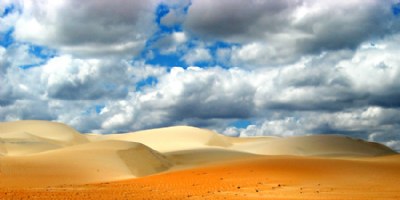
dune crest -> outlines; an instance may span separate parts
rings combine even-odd
[[[113,134],[98,136],[93,136],[88,139],[95,140],[107,140],[111,139],[116,140],[129,141],[142,143],[158,151],[163,152],[167,152],[183,150],[196,149],[206,148],[213,147],[227,147],[231,145],[229,141],[225,139],[226,137],[210,130],[202,129],[194,127],[186,126],[176,126],[172,127],[160,128],[127,133],[121,134]]]
[[[38,138],[43,138],[41,139],[51,141],[54,143],[62,145],[71,145],[84,143],[88,141],[86,137],[78,132],[74,129],[64,124],[56,122],[43,121],[35,120],[24,120],[26,121],[4,122],[0,123],[0,135],[1,139],[4,134],[9,133],[12,135],[15,133],[25,133],[28,135],[34,136]]]
[[[395,151],[379,143],[369,142],[358,139],[337,135],[312,135],[308,136],[298,136],[282,138],[273,138],[275,139],[268,138],[264,139],[263,137],[255,138],[250,141],[237,143],[233,145],[232,149],[256,154],[267,155],[287,155],[310,156],[380,156],[398,154]],[[240,140],[239,137],[236,141]]]
[[[112,139],[116,140],[137,142],[142,143],[160,152],[170,152],[194,149],[217,148],[262,155],[288,155],[311,156],[379,156],[397,154],[393,150],[381,144],[372,142],[368,142],[358,139],[337,135],[312,135],[308,136],[278,137],[265,136],[263,137],[245,137],[245,138],[225,136],[209,130],[186,126],[171,127],[147,130],[123,134],[97,135],[89,136],[90,140],[105,140]]]

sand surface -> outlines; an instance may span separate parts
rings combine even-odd
[[[327,199],[331,200],[338,199],[370,200],[375,199],[395,200],[400,198],[400,156],[394,156],[371,158],[366,158],[355,160],[345,159],[320,158],[285,156],[264,156],[260,158],[255,158],[229,163],[174,172],[117,182],[105,182],[97,184],[81,185],[65,185],[57,187],[48,187],[16,189],[0,189],[0,198],[5,199],[20,199],[37,197],[41,199]]]
[[[0,123],[0,199],[180,199],[400,199],[400,156],[384,145],[336,135],[319,135],[283,138],[275,137],[235,138],[224,136],[208,130],[184,126],[156,129],[123,134],[100,135],[96,134],[82,134],[63,124],[43,121],[21,121],[15,122]]]

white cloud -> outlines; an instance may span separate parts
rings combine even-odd
[[[235,69],[227,71],[220,68],[204,69],[190,66],[187,70],[177,67],[171,69],[170,73],[158,77],[159,83],[154,87],[145,88],[141,93],[131,93],[127,101],[110,102],[101,113],[105,118],[102,128],[111,130],[124,129],[140,129],[148,127],[157,127],[165,125],[180,124],[184,124],[189,123],[193,125],[197,123],[206,123],[214,118],[218,118],[243,117],[250,116],[253,111],[252,98],[253,88],[243,78],[247,75],[240,71]]]
[[[283,66],[296,61],[300,59],[300,55],[297,55],[294,48],[290,48],[290,44],[281,43],[279,47],[273,44],[269,44],[262,42],[255,42],[247,44],[240,47],[232,47],[232,55],[231,59],[234,66],[238,66],[252,69],[256,68],[265,67],[272,67]]]
[[[209,51],[209,50],[199,47],[201,48],[196,48],[191,50],[185,55],[182,58],[187,64],[192,65],[201,62],[207,62],[212,60],[212,57]]]
[[[237,137],[240,136],[240,130],[238,128],[234,127],[229,127],[227,128],[221,132],[222,134],[233,137]]]
[[[10,60],[8,61],[11,63],[11,67],[18,67],[26,65],[30,65],[39,64],[43,62],[44,62],[44,60],[34,55],[30,52],[31,46],[27,44],[16,44],[14,43],[7,48],[7,55]]]
[[[183,32],[174,32],[170,34],[162,37],[157,41],[153,45],[154,48],[158,48],[159,49],[161,54],[176,54],[186,50],[187,48],[185,44],[186,43],[188,39],[185,33]]]
[[[400,85],[400,81],[398,78],[400,75],[400,66],[399,68],[400,58],[397,56],[400,51],[400,47],[396,44],[400,42],[400,35],[393,35],[382,41],[377,41],[376,45],[366,44],[359,49],[351,60],[345,60],[340,62],[339,65],[341,71],[346,74],[353,83],[355,88],[354,89],[358,91],[363,91],[375,94],[384,93],[386,88],[392,87],[396,87]]]
[[[8,63],[7,54],[6,56],[7,51],[6,49],[0,46],[0,72],[3,72],[1,73],[0,74],[5,73],[6,69],[8,68],[10,64]]]
[[[4,33],[8,31],[13,27],[19,16],[19,13],[15,11],[14,11],[10,13],[3,17],[0,17],[0,33]],[[12,5],[12,3],[16,3],[9,0],[5,0],[0,2],[0,16],[4,14],[6,8]],[[17,4],[16,6],[18,6]],[[2,39],[1,37],[0,39]]]
[[[1,87],[0,96],[0,105],[7,105],[11,104],[17,100],[32,96],[32,98],[37,98],[37,95],[35,93],[38,86],[36,85],[30,85],[28,82],[33,80],[36,84],[38,80],[35,75],[28,74],[24,74],[23,70],[19,68],[22,65],[27,65],[40,63],[42,60],[33,55],[29,53],[29,45],[12,44],[7,48],[0,47],[0,83]],[[26,89],[28,85],[31,88],[35,88],[35,90]]]
[[[154,16],[153,11],[156,5],[156,1],[114,1],[112,2],[104,0],[98,1],[86,1],[84,2],[72,0],[52,1],[30,1],[28,0],[23,2],[22,16],[16,22],[14,35],[19,40],[31,42],[36,44],[48,46],[79,57],[86,56],[108,56],[112,55],[117,56],[127,56],[136,55],[140,52],[149,36],[155,31]]]
[[[77,100],[88,99],[96,99],[104,97],[111,98],[123,98],[129,92],[124,88],[131,83],[129,79],[133,76],[131,73],[129,65],[126,63],[119,61],[92,59],[87,59],[85,60],[72,58],[71,56],[63,55],[65,56],[56,57],[48,61],[45,65],[39,69],[42,70],[40,78],[42,85],[46,87],[46,94],[49,98]]]
[[[360,114],[354,114],[352,110],[371,106],[375,109],[383,109],[382,105],[386,107],[381,117],[366,121],[365,123],[375,122],[378,127],[385,123],[390,124],[398,123],[389,120],[392,116],[386,109],[392,109],[397,112],[396,104],[379,104],[376,100],[389,103],[396,95],[391,88],[399,86],[396,78],[378,79],[380,84],[376,83],[374,79],[361,79],[370,75],[378,75],[382,77],[390,77],[400,69],[394,64],[399,62],[396,56],[397,49],[393,37],[380,41],[377,46],[385,46],[387,54],[382,54],[381,49],[360,47],[354,54],[343,51],[328,52],[322,55],[307,57],[294,64],[278,68],[270,68],[254,70],[247,70],[238,68],[226,69],[216,67],[204,69],[196,67],[182,68],[176,67],[167,72],[165,68],[147,65],[142,62],[129,63],[125,61],[110,59],[83,59],[65,55],[53,58],[41,67],[22,70],[15,67],[10,68],[2,80],[12,87],[2,91],[3,95],[17,94],[33,101],[47,102],[54,113],[49,116],[57,116],[58,120],[74,125],[82,130],[95,130],[103,132],[139,129],[180,123],[201,124],[213,128],[219,128],[231,120],[251,118],[268,121],[261,130],[268,130],[268,132],[258,132],[254,129],[250,130],[257,134],[282,134],[287,135],[304,133],[317,128],[309,126],[303,119],[303,113],[313,112],[326,122],[330,122],[331,128],[351,130],[352,127],[371,128],[356,120]],[[158,84],[144,87],[139,91],[135,91],[135,83],[150,76],[156,77]],[[94,113],[87,116],[76,110],[88,109],[96,104],[106,105],[100,114]],[[294,110],[299,113],[297,118],[278,118]],[[383,59],[390,68],[382,72],[382,66],[375,67]],[[341,121],[331,116],[324,117],[326,113],[341,113],[338,118],[347,119]],[[373,62],[362,61],[366,57],[372,58]],[[115,88],[106,88],[107,84],[115,84]],[[358,83],[370,84],[364,87],[359,87]],[[8,112],[17,107],[9,105]],[[363,118],[369,118],[365,115],[370,111],[364,111]],[[86,126],[84,121],[91,121]],[[373,89],[375,84],[381,86]],[[384,99],[381,94],[387,94]],[[77,102],[71,105],[71,100]],[[229,134],[236,134],[233,130]],[[60,109],[64,106],[69,109]]]
[[[221,63],[225,65],[229,65],[230,64],[231,54],[232,52],[230,48],[218,48],[216,52],[216,58],[219,64],[220,63]]]
[[[173,38],[175,42],[180,44],[186,42],[187,40],[186,34],[183,32],[174,32],[172,35]]]
[[[202,0],[193,0],[184,24],[188,33],[205,40],[233,42],[243,45],[233,49],[233,59],[235,66],[259,67],[283,65],[295,62],[304,55],[313,54],[319,54],[325,51],[332,51],[346,49],[356,49],[363,41],[384,37],[400,30],[400,25],[393,15],[390,1],[370,0],[366,1],[356,0],[350,2],[346,1],[318,1],[312,0],[290,1],[272,1],[242,0],[234,1],[224,0],[220,1]]]

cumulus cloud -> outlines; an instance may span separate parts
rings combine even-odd
[[[187,64],[192,65],[197,63],[211,61],[212,59],[212,57],[210,53],[207,49],[199,47],[191,50],[181,58],[187,63]]]
[[[46,86],[46,94],[49,98],[73,100],[84,100],[97,99],[106,96],[109,98],[123,98],[128,92],[126,85],[132,84],[129,80],[133,75],[131,74],[129,64],[122,62],[116,62],[93,59],[84,60],[78,59],[74,59],[70,56],[60,56],[49,60],[45,65],[40,68],[42,85]]]
[[[56,48],[64,52],[72,54],[76,56],[94,56],[98,55],[107,56],[111,55],[128,56],[137,55],[144,46],[149,36],[155,31],[154,18],[154,13],[155,1],[106,1],[108,0],[95,1],[91,0],[82,2],[73,0],[51,1],[30,1],[28,0],[23,2],[22,11],[22,15],[16,22],[14,34],[16,39]]]
[[[6,53],[7,51],[5,48],[1,47],[0,48],[0,66],[1,66],[0,70],[1,74],[3,74],[7,71],[6,70],[10,64],[8,60],[7,59]]]
[[[141,93],[130,96],[130,101],[120,101],[106,106],[105,111],[101,114],[110,115],[103,124],[103,128],[113,128],[127,126],[133,129],[144,127],[171,125],[176,123],[195,124],[207,124],[207,120],[211,120],[217,118],[239,118],[251,116],[254,108],[252,98],[255,89],[244,79],[241,72],[237,70],[233,70],[227,71],[220,68],[214,68],[207,70],[196,67],[191,67],[186,70],[177,67],[171,69],[171,72],[162,76],[158,77],[159,83],[154,87],[147,88]]]
[[[13,2],[9,0],[5,0],[1,2],[0,3],[0,16],[2,16],[4,17],[0,17],[0,33],[4,33],[12,29],[19,16],[18,12],[14,11],[6,11],[11,13],[5,14],[6,10],[11,8],[14,2]],[[1,40],[3,39],[0,34],[0,38]],[[4,14],[5,16],[3,16]]]
[[[32,88],[30,84],[34,81],[40,81],[40,86],[43,91],[43,95],[50,99],[71,100],[87,100],[110,99],[123,99],[131,92],[135,91],[134,84],[150,76],[158,76],[165,73],[165,69],[158,67],[146,65],[140,62],[133,63],[129,63],[125,61],[115,60],[83,59],[74,58],[66,55],[50,59],[47,63],[40,67],[25,70],[21,70],[20,74],[31,75],[35,80],[24,79],[31,82],[26,83],[27,87]],[[24,81],[21,77],[14,80]]]
[[[57,120],[72,125],[82,131],[88,131],[95,130],[100,128],[102,119],[96,110],[96,106],[103,107],[106,103],[117,102],[121,99],[127,98],[128,94],[135,92],[135,84],[140,81],[149,77],[156,77],[166,73],[166,69],[161,67],[147,65],[142,62],[128,62],[123,60],[103,59],[85,59],[75,58],[69,55],[63,55],[49,59],[46,63],[38,66],[25,69],[20,68],[19,65],[11,64],[1,74],[0,82],[2,83],[0,93],[1,115],[1,119],[6,121],[22,119],[36,119]],[[8,53],[2,49],[1,63],[8,63],[14,57],[4,57]],[[29,109],[34,105],[35,109]],[[18,56],[13,54],[8,54],[12,56]],[[36,108],[41,110],[39,113]]]
[[[43,60],[29,53],[30,49],[29,45],[19,44],[11,44],[8,48],[4,48],[0,46],[0,86],[0,105],[4,106],[11,104],[17,100],[22,98],[29,97],[33,92],[28,90],[26,85],[19,80],[28,80],[32,76],[23,77],[22,69],[18,68],[21,66],[39,63]],[[35,82],[38,81],[36,78]]]
[[[185,33],[183,32],[174,32],[170,34],[163,36],[152,45],[153,48],[159,49],[161,54],[173,54],[182,52],[188,49],[185,44],[186,43],[188,39]]]
[[[3,121],[12,121],[25,119],[48,120],[52,120],[56,118],[55,113],[52,112],[49,108],[46,103],[39,102],[30,100],[17,100],[16,102],[11,105],[5,107],[1,106],[0,107],[0,114],[1,118],[0,119]]]
[[[187,69],[173,68],[169,72],[158,77],[158,84],[153,87],[146,88],[142,93],[130,96],[130,100],[107,106],[107,111],[110,115],[103,124],[103,128],[117,129],[119,128],[132,129],[144,127],[154,127],[177,124],[202,125],[209,127],[229,135],[293,135],[331,133],[339,133],[386,143],[395,144],[395,132],[398,126],[397,117],[398,113],[397,104],[377,104],[375,99],[385,102],[398,102],[389,95],[386,100],[381,94],[389,94],[394,95],[393,87],[399,87],[397,79],[389,77],[395,77],[399,69],[394,63],[399,63],[395,55],[398,50],[395,44],[397,35],[373,45],[365,43],[354,52],[349,50],[328,52],[316,57],[309,57],[286,67],[261,69],[255,71],[236,68],[228,69],[191,67]],[[236,119],[255,119],[258,124],[251,125],[246,129],[241,130],[235,127],[223,128]],[[371,139],[374,134],[385,135],[378,138],[383,138],[391,134],[390,139]],[[391,67],[382,66],[382,59]],[[382,48],[391,53],[382,54]],[[367,63],[367,57],[372,59]],[[127,112],[122,109],[128,107]]]
[[[234,49],[233,58],[238,66],[243,65],[249,67],[282,65],[294,62],[305,54],[318,54],[324,51],[347,49],[355,49],[365,40],[379,38],[399,30],[399,23],[392,14],[390,2],[374,0],[362,1],[358,0],[350,1],[340,1],[336,2],[307,0],[295,1],[246,1],[242,0],[236,1],[229,1],[193,0],[184,24],[189,33],[210,40],[219,40],[243,44],[243,46]]]

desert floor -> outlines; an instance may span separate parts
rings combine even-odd
[[[392,156],[358,159],[339,159],[284,156],[266,156],[261,158],[246,159],[242,161],[167,173],[122,181],[80,185],[64,185],[48,187],[0,189],[0,199],[331,199],[350,199],[359,200],[378,199],[400,199],[400,156]]]

